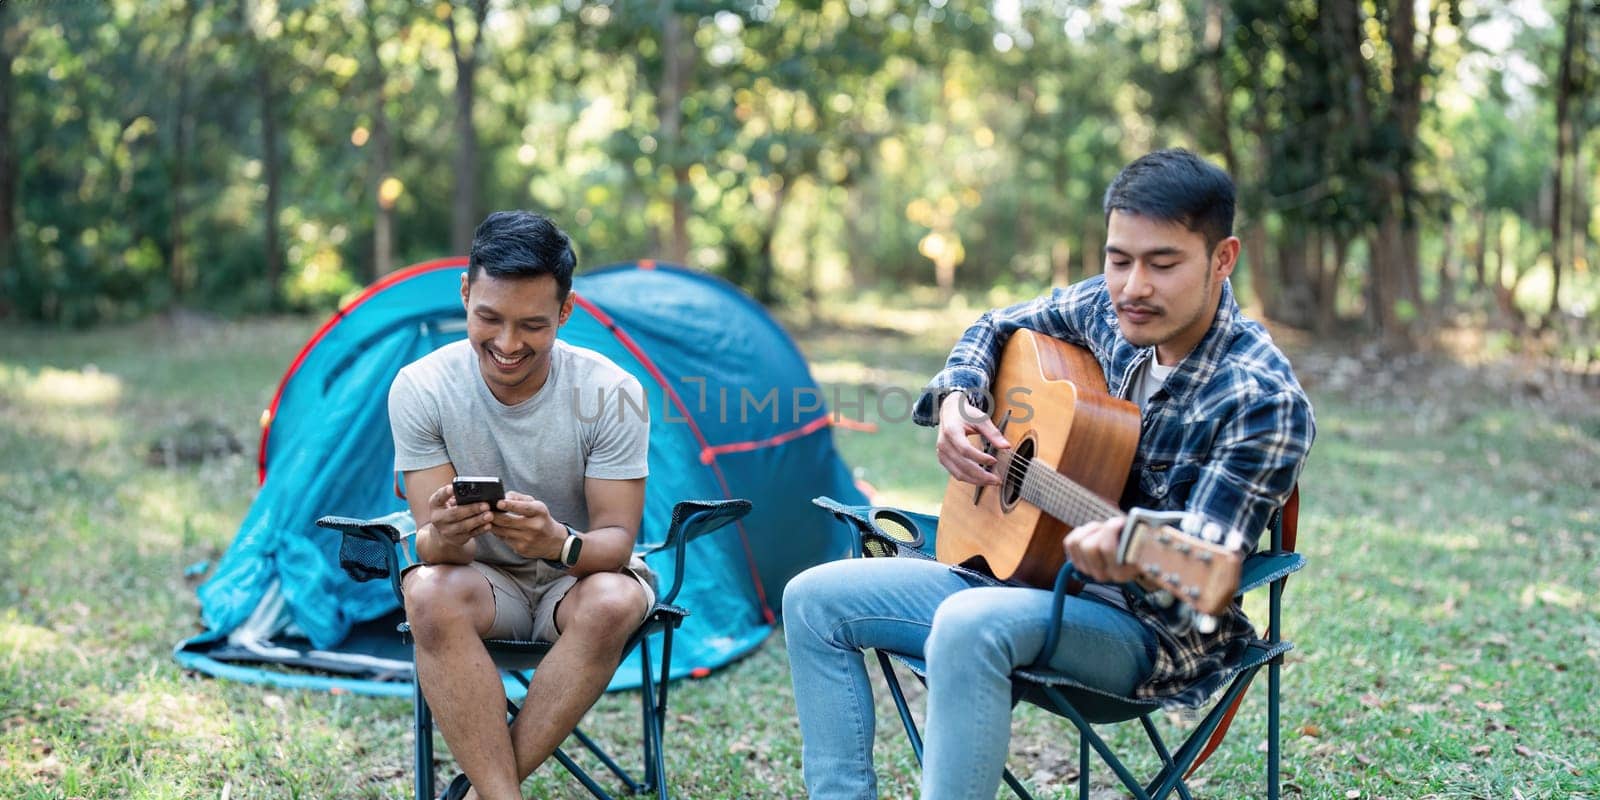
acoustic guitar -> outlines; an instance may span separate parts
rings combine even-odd
[[[1063,537],[1075,526],[1124,514],[1117,506],[1138,443],[1140,420],[1137,405],[1109,395],[1098,361],[1085,349],[1024,329],[1012,335],[1005,346],[993,388],[993,420],[1013,447],[1000,453],[980,441],[998,460],[992,470],[1002,479],[999,486],[979,487],[951,478],[942,501],[935,554],[940,562],[978,567],[1003,580],[1014,580],[1049,589],[1065,559]],[[1195,535],[1198,516],[1130,510],[1119,549],[1123,563],[1138,564],[1145,583],[1158,586],[1202,613],[1221,614],[1233,601],[1243,557],[1236,539],[1219,545]],[[1188,531],[1170,526],[1176,521]]]

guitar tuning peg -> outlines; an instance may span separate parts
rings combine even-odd
[[[1204,522],[1204,518],[1199,514],[1195,512],[1186,512],[1180,523],[1180,529],[1185,533],[1191,535],[1198,535]]]
[[[1207,521],[1202,529],[1200,536],[1208,542],[1219,543],[1224,540],[1224,534],[1222,526],[1219,523]]]
[[[1151,592],[1147,594],[1147,599],[1151,605],[1159,609],[1165,609],[1169,608],[1175,603],[1175,599],[1170,592],[1163,589]]]
[[[1243,545],[1243,535],[1235,528],[1230,528],[1224,540],[1224,546],[1230,549],[1237,550],[1242,549]]]
[[[1214,616],[1208,614],[1196,613],[1194,617],[1195,628],[1202,634],[1211,634],[1218,628],[1218,619]]]

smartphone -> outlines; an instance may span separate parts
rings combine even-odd
[[[453,479],[453,489],[457,506],[464,506],[482,502],[489,503],[491,511],[500,511],[495,502],[504,499],[504,490],[500,479],[495,477],[459,476]]]

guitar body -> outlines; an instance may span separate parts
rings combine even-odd
[[[992,389],[995,405],[993,418],[1012,447],[1015,460],[1002,459],[997,471],[1017,462],[1053,465],[1057,471],[1115,508],[1124,487],[1141,432],[1138,406],[1109,395],[1099,364],[1089,351],[1036,332],[1021,330],[1007,341]],[[1065,558],[1062,541],[1071,528],[1097,518],[1096,511],[1085,509],[1085,517],[1068,521],[1056,519],[1021,497],[1021,481],[1014,469],[1002,475],[1002,486],[981,488],[951,478],[942,502],[936,542],[936,557],[943,563],[981,566],[1001,580],[1017,579],[1040,588],[1050,588]]]

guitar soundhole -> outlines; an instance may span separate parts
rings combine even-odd
[[[1000,498],[1001,506],[1005,512],[1010,512],[1021,498],[1023,483],[1029,466],[1036,451],[1036,443],[1031,433],[1017,443],[1005,474],[1001,476]]]

